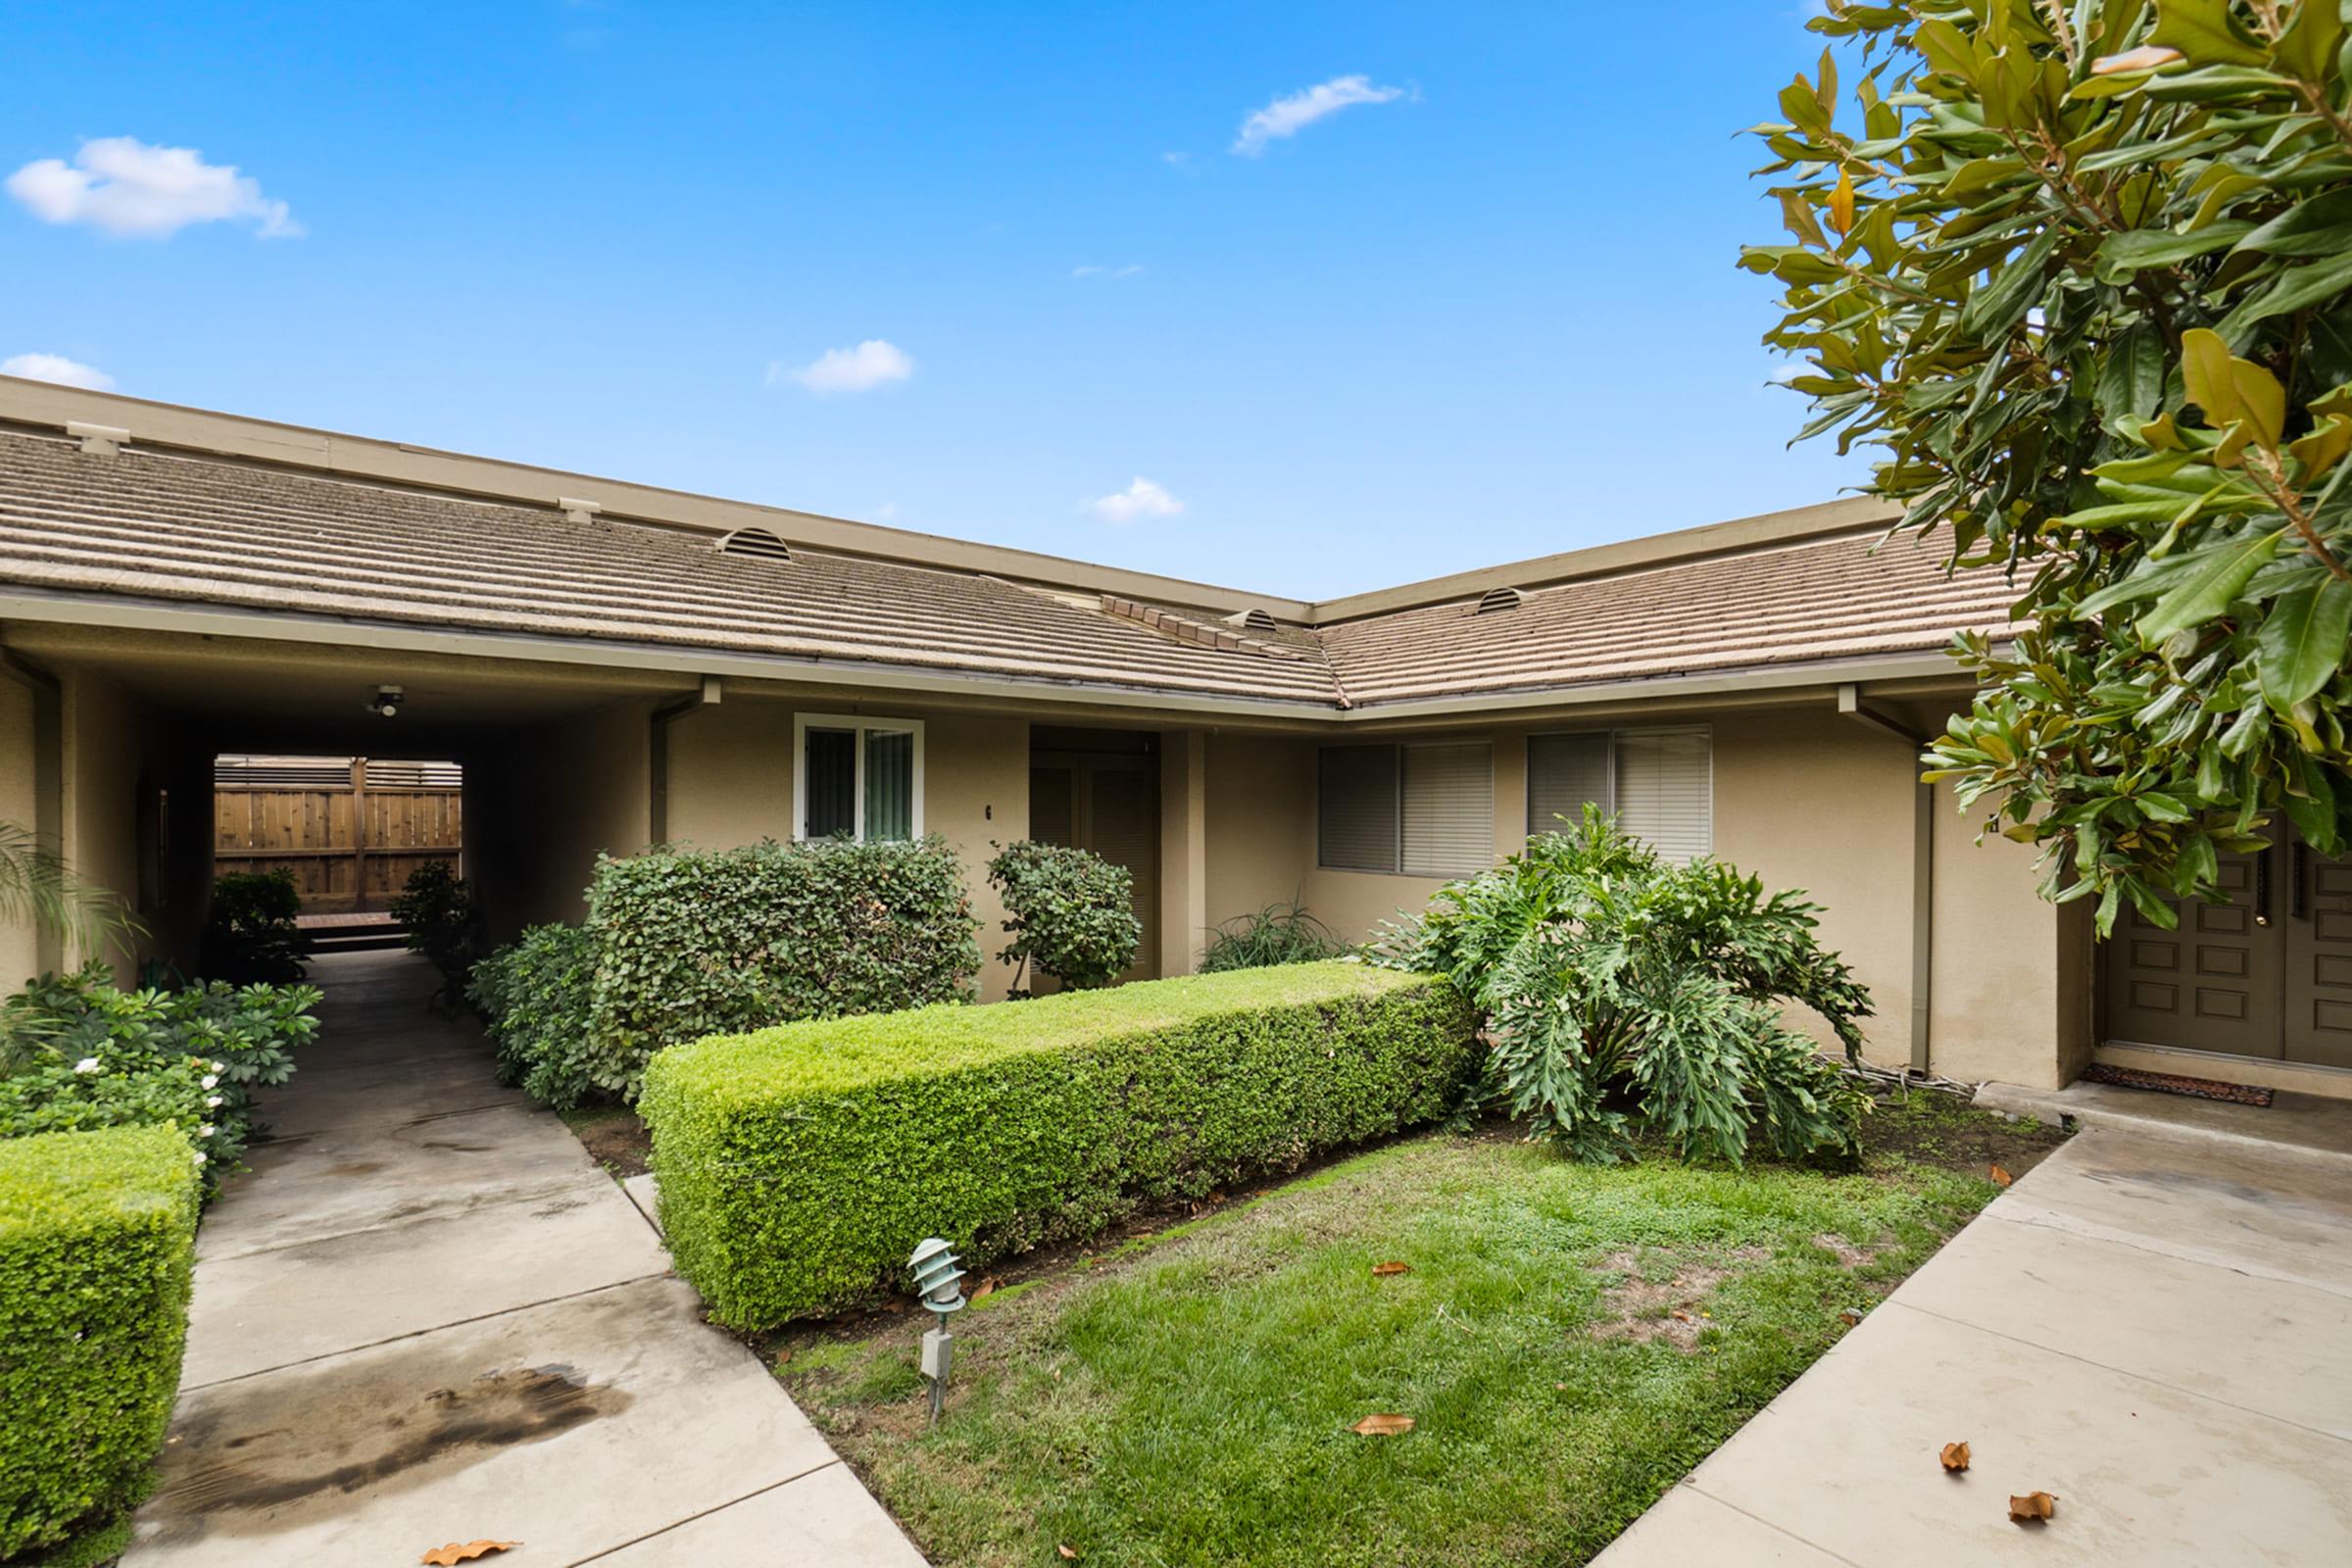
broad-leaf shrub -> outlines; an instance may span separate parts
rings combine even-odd
[[[933,834],[917,841],[861,844],[843,840],[760,844],[727,851],[676,850],[600,860],[587,899],[597,953],[588,1022],[597,1060],[616,1064],[625,1098],[633,1099],[646,1056],[665,1045],[790,1020],[894,1010],[971,998],[981,956],[960,862],[944,839]]]
[[[402,893],[393,901],[389,912],[405,928],[408,947],[425,956],[443,977],[442,995],[454,1002],[466,995],[470,970],[483,953],[482,924],[470,887],[458,874],[453,861],[428,858],[408,876]]]
[[[24,1022],[39,1047],[0,1082],[0,1138],[135,1124],[169,1125],[184,1135],[201,1157],[208,1191],[232,1170],[253,1130],[253,1091],[284,1083],[294,1069],[293,1052],[316,1036],[318,991],[307,985],[234,987],[221,983],[180,991],[123,990],[110,984],[103,964],[94,964],[75,974],[39,980],[4,1004],[9,1018]]]
[[[1821,1014],[1854,1055],[1872,1002],[1847,967],[1815,940],[1817,907],[1792,891],[1764,896],[1759,880],[1712,858],[1671,863],[1589,806],[1581,824],[1538,837],[1498,868],[1443,887],[1419,920],[1385,940],[1384,960],[1449,976],[1487,1015],[1493,1046],[1479,1095],[1532,1120],[1534,1135],[1592,1161],[1630,1157],[1640,1131],[1664,1139],[1686,1155],[1741,1159],[1755,1135],[1785,1157],[1852,1150],[1867,1098],[1782,1019],[1783,1004],[1801,1004]]]
[[[1269,904],[1255,911],[1229,919],[1216,926],[1199,963],[1202,973],[1323,960],[1342,955],[1348,949],[1326,925],[1298,902]]]
[[[988,881],[999,890],[1008,915],[1004,927],[1013,940],[998,954],[1001,960],[1016,964],[1015,995],[1027,995],[1021,983],[1030,967],[1056,980],[1066,989],[1084,989],[1106,984],[1134,962],[1143,928],[1133,909],[1133,876],[1128,870],[1083,849],[1022,840],[1002,849],[988,866]]]
[[[194,1154],[179,1134],[162,1127],[127,1127],[0,1140],[0,1560],[106,1532],[120,1536],[120,1519],[145,1495],[175,1396],[185,1337],[199,1184]]]
[[[918,1240],[938,1233],[976,1264],[1056,1238],[1086,1237],[1147,1200],[1200,1195],[1254,1173],[1292,1170],[1314,1154],[1444,1116],[1464,1092],[1478,1058],[1469,1007],[1450,984],[1338,961],[1175,979],[987,1006],[937,1006],[708,1039],[661,1053],[649,1067],[641,1108],[652,1134],[665,1232],[675,1263],[727,1324],[754,1328],[843,1305],[895,1276]]]
[[[548,924],[525,929],[514,944],[500,949],[473,966],[467,997],[487,1020],[487,1031],[496,1046],[502,1078],[557,1109],[565,1111],[594,1097],[625,1095],[642,1069],[642,1056],[605,1052],[588,1024],[597,956],[597,936],[585,926]]]
[[[296,923],[302,901],[290,870],[276,871],[223,874],[215,879],[201,943],[202,967],[210,978],[234,984],[262,983],[280,984],[302,979],[311,943]]]

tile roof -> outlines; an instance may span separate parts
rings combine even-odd
[[[2001,626],[2012,593],[1996,572],[1944,575],[1936,550],[1850,534],[1687,560],[1529,589],[1518,608],[1478,615],[1475,596],[1322,625],[1249,632],[1192,610],[1040,588],[974,572],[820,552],[796,540],[790,562],[721,553],[710,533],[631,522],[136,446],[110,457],[85,454],[71,440],[0,431],[0,582],[43,590],[431,626],[794,658],[1230,701],[1345,707],[1563,688],[1636,678],[1931,650],[1961,628]]]

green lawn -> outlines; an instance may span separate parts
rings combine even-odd
[[[2051,1141],[1925,1094],[1872,1119],[1872,1153],[1853,1175],[1786,1168],[1586,1167],[1506,1139],[1425,1136],[1350,1160],[1219,1213],[1005,1285],[957,1318],[957,1362],[946,1422],[932,1433],[912,1353],[927,1313],[881,1314],[851,1330],[802,1329],[774,1340],[788,1386],[938,1564],[1060,1564],[1065,1544],[1087,1564],[1570,1564],[1586,1560],[1844,1332],[1840,1311],[1867,1309],[1994,1195],[1987,1159],[2022,1172]],[[1411,1416],[1409,1434],[1363,1438],[1348,1428],[1373,1411]],[[1384,1260],[1408,1262],[1411,1273],[1375,1277]]]

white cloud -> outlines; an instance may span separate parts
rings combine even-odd
[[[1084,503],[1080,511],[1099,521],[1123,526],[1147,518],[1162,518],[1176,515],[1184,511],[1184,505],[1160,484],[1139,475],[1124,490]]]
[[[1080,278],[1102,276],[1113,278],[1124,278],[1139,274],[1146,270],[1141,264],[1130,264],[1116,268],[1099,265],[1082,265],[1073,269],[1071,276]]]
[[[44,381],[67,386],[101,391],[111,390],[115,384],[113,377],[93,367],[58,355],[34,352],[16,355],[0,361],[0,374]]]
[[[194,222],[251,219],[262,237],[298,237],[304,232],[282,201],[265,198],[257,181],[231,166],[209,166],[195,149],[153,146],[131,137],[104,137],[84,142],[70,165],[59,159],[36,160],[16,171],[5,182],[7,191],[37,218],[52,223],[85,222],[117,236],[166,237]]]
[[[1367,75],[1349,74],[1276,99],[1246,118],[1230,150],[1237,155],[1257,157],[1271,140],[1290,138],[1307,125],[1354,105],[1389,103],[1407,96],[1404,88],[1373,84]]]
[[[830,349],[811,363],[797,369],[788,369],[779,362],[769,364],[766,380],[772,385],[789,378],[819,394],[863,391],[911,376],[915,364],[907,354],[885,340],[868,339],[851,348]]]

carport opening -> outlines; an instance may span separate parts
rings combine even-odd
[[[302,896],[300,925],[323,935],[338,931],[389,935],[393,924],[390,909],[416,869],[444,861],[461,877],[466,874],[463,768],[456,760],[335,756],[220,754],[214,759],[214,875],[285,870]]]

